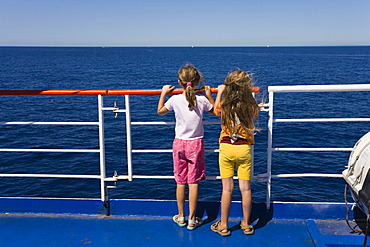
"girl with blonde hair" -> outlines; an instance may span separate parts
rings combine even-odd
[[[222,236],[229,236],[231,233],[228,228],[228,222],[234,184],[233,178],[234,174],[236,168],[239,181],[239,186],[242,197],[242,204],[243,218],[239,224],[244,233],[248,235],[254,234],[254,229],[250,222],[250,217],[252,205],[252,195],[250,182],[252,163],[251,147],[254,143],[254,134],[255,128],[254,119],[258,114],[258,106],[252,94],[252,81],[250,75],[246,72],[237,69],[228,74],[223,85],[218,86],[218,91],[215,104],[214,114],[221,117],[222,128],[219,140],[220,145],[219,162],[220,173],[222,180],[221,215],[221,219],[215,223],[211,225],[212,231],[216,232]]]

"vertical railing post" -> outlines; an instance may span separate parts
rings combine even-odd
[[[252,159],[251,174],[251,178],[250,178],[252,182],[254,179],[254,145],[251,145],[251,150],[250,148]],[[255,98],[255,94],[256,93],[252,92],[253,97]]]
[[[128,181],[132,181],[132,175],[133,177],[132,170],[132,148],[131,129],[131,121],[130,106],[129,95],[125,95],[125,99],[126,117],[126,125],[127,143],[127,158],[128,176]]]
[[[103,95],[98,95],[98,109],[99,131],[99,143],[100,165],[100,178],[101,196],[101,200],[104,204],[104,208],[106,216],[107,215],[109,215],[109,201],[106,184],[105,180],[106,178],[105,156],[105,147],[104,126],[103,99]]]
[[[272,144],[273,124],[274,120],[273,119],[273,92],[269,92],[269,102],[268,111],[269,115],[268,124],[268,137],[267,158],[267,174],[266,195],[266,205],[267,209],[270,209],[271,197],[271,176],[272,156]]]

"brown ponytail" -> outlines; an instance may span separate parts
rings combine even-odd
[[[179,84],[183,87],[185,92],[185,96],[189,104],[188,105],[189,109],[192,109],[196,107],[196,102],[197,104],[194,88],[196,86],[200,83],[199,82],[203,80],[203,76],[202,75],[194,66],[188,64],[184,66],[178,71],[178,76]]]

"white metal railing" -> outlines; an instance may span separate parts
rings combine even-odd
[[[127,132],[127,157],[128,171],[128,175],[121,175],[114,177],[117,179],[128,179],[130,182],[133,179],[174,179],[173,175],[169,176],[161,175],[133,175],[132,170],[132,154],[135,153],[171,153],[173,149],[132,149],[131,136],[131,127],[128,127]],[[140,122],[130,122],[126,115],[126,126],[139,125],[174,125],[175,122],[156,121]],[[220,124],[220,121],[203,121],[203,124]],[[207,176],[206,179],[211,180],[218,179],[222,178],[219,176]],[[219,149],[207,149],[204,151],[210,153],[219,152]],[[128,95],[126,95],[126,110],[128,109],[129,101]],[[236,177],[233,178],[236,179]]]
[[[160,152],[172,152],[172,149],[144,150],[136,150],[132,149],[131,128],[132,125],[146,125],[169,124],[175,124],[175,122],[131,122],[131,112],[129,95],[145,95],[160,94],[160,90],[145,89],[143,90],[48,90],[44,91],[40,90],[0,90],[0,96],[8,95],[13,96],[24,95],[22,96],[56,95],[92,95],[98,97],[98,122],[46,122],[24,121],[16,121],[0,122],[0,125],[62,125],[97,126],[99,129],[98,139],[99,139],[99,149],[50,149],[44,148],[38,149],[26,148],[0,148],[0,152],[42,152],[51,153],[55,152],[66,153],[99,153],[99,160],[100,174],[91,175],[73,174],[75,175],[67,174],[9,174],[1,173],[0,177],[42,178],[60,178],[83,179],[100,179],[100,200],[105,203],[109,201],[107,190],[109,188],[113,188],[116,186],[107,186],[106,182],[116,182],[120,179],[124,179],[130,181],[134,179],[173,179],[175,176],[159,176],[137,175],[133,175],[132,158],[132,154],[143,152],[147,153]],[[111,177],[106,177],[104,125],[104,111],[112,111],[116,114],[121,113],[125,113],[127,142],[126,144],[127,152],[127,175],[115,175]],[[103,96],[125,96],[125,109],[120,109],[115,105],[112,107],[104,107]],[[181,90],[174,90],[173,94],[181,93]],[[205,122],[205,124],[215,124],[220,122]],[[220,177],[214,176],[206,178],[215,179]],[[207,152],[216,152],[219,150],[207,150]],[[213,93],[217,92],[214,88]]]
[[[129,96],[138,94],[147,95],[160,94],[160,90],[103,90],[96,92],[92,90],[85,92],[67,90],[62,93],[73,91],[73,94],[94,95],[98,97],[98,122],[0,122],[0,125],[83,125],[98,126],[99,130],[99,149],[33,149],[1,148],[0,152],[64,152],[99,153],[100,174],[91,175],[48,174],[0,174],[0,177],[68,178],[87,179],[100,179],[100,184],[101,194],[100,199],[104,202],[109,201],[107,189],[115,186],[107,186],[107,182],[116,182],[121,179],[131,181],[134,179],[173,179],[175,176],[157,176],[133,174],[132,157],[133,153],[157,153],[162,152],[167,153],[173,151],[170,149],[133,149],[131,135],[132,137],[131,125],[174,125],[176,122],[167,122],[163,121],[151,122],[132,122],[131,117],[130,100]],[[290,174],[276,174],[272,175],[272,156],[273,152],[285,151],[324,151],[351,151],[353,148],[287,148],[273,147],[273,124],[283,122],[287,123],[308,122],[343,122],[364,121],[369,122],[370,118],[324,118],[302,119],[282,119],[274,118],[274,94],[288,92],[325,92],[348,91],[370,91],[370,84],[356,84],[354,85],[333,85],[301,86],[272,86],[268,87],[269,95],[269,102],[264,105],[269,116],[268,123],[267,166],[266,173],[253,176],[254,179],[267,182],[266,187],[266,204],[268,208],[271,202],[271,186],[272,178],[316,177],[341,177],[341,174],[326,174],[312,173]],[[126,145],[127,151],[127,175],[115,175],[111,177],[106,177],[105,154],[104,125],[104,111],[112,111],[116,114],[120,112],[125,113],[127,141]],[[125,105],[124,109],[120,109],[116,106],[112,107],[104,107],[103,96],[125,96]],[[38,91],[34,94],[24,93],[27,89],[20,94],[14,94],[8,90],[0,90],[0,95],[58,95],[59,90],[47,91]],[[219,124],[218,121],[207,121],[203,124]],[[207,179],[220,179],[220,176],[207,176]],[[219,152],[218,148],[205,151],[208,152]],[[213,89],[213,93],[217,92]]]
[[[354,148],[283,148],[273,147],[273,124],[281,122],[289,123],[306,122],[370,122],[370,118],[324,118],[302,119],[282,119],[274,118],[274,93],[284,93],[293,92],[297,93],[304,92],[339,92],[362,91],[370,91],[370,84],[352,84],[348,85],[313,85],[291,86],[272,86],[268,87],[269,96],[268,111],[269,118],[268,121],[268,133],[267,156],[267,173],[258,175],[257,177],[267,179],[266,192],[266,204],[269,209],[271,201],[271,188],[272,178],[282,178],[305,177],[342,177],[342,174],[326,174],[312,173],[290,174],[278,174],[272,175],[272,153],[278,151],[324,151],[352,151]]]
[[[98,122],[0,122],[0,125],[66,125],[89,126],[98,126],[99,130],[99,149],[32,149],[10,148],[0,148],[0,152],[38,152],[55,153],[53,152],[62,153],[99,153],[100,159],[100,175],[84,175],[56,174],[0,174],[0,177],[16,177],[39,178],[62,178],[85,179],[100,179],[101,183],[101,201],[105,202],[108,200],[106,188],[105,155],[104,127],[103,111],[112,109],[104,109],[103,104],[103,97],[99,93],[98,98]]]

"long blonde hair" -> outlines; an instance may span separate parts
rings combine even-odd
[[[195,108],[197,103],[194,88],[196,86],[205,78],[203,76],[194,66],[187,64],[185,66],[181,67],[179,71],[178,72],[178,76],[179,84],[183,87],[185,92],[185,96],[189,104],[188,105],[189,109]]]
[[[234,125],[240,124],[241,128],[248,132],[255,130],[254,118],[258,113],[258,106],[254,97],[252,93],[252,81],[251,77],[248,73],[238,69],[228,74],[224,82],[225,86],[223,97],[221,102],[222,112],[222,125],[226,127],[226,129],[232,133],[236,126]]]

